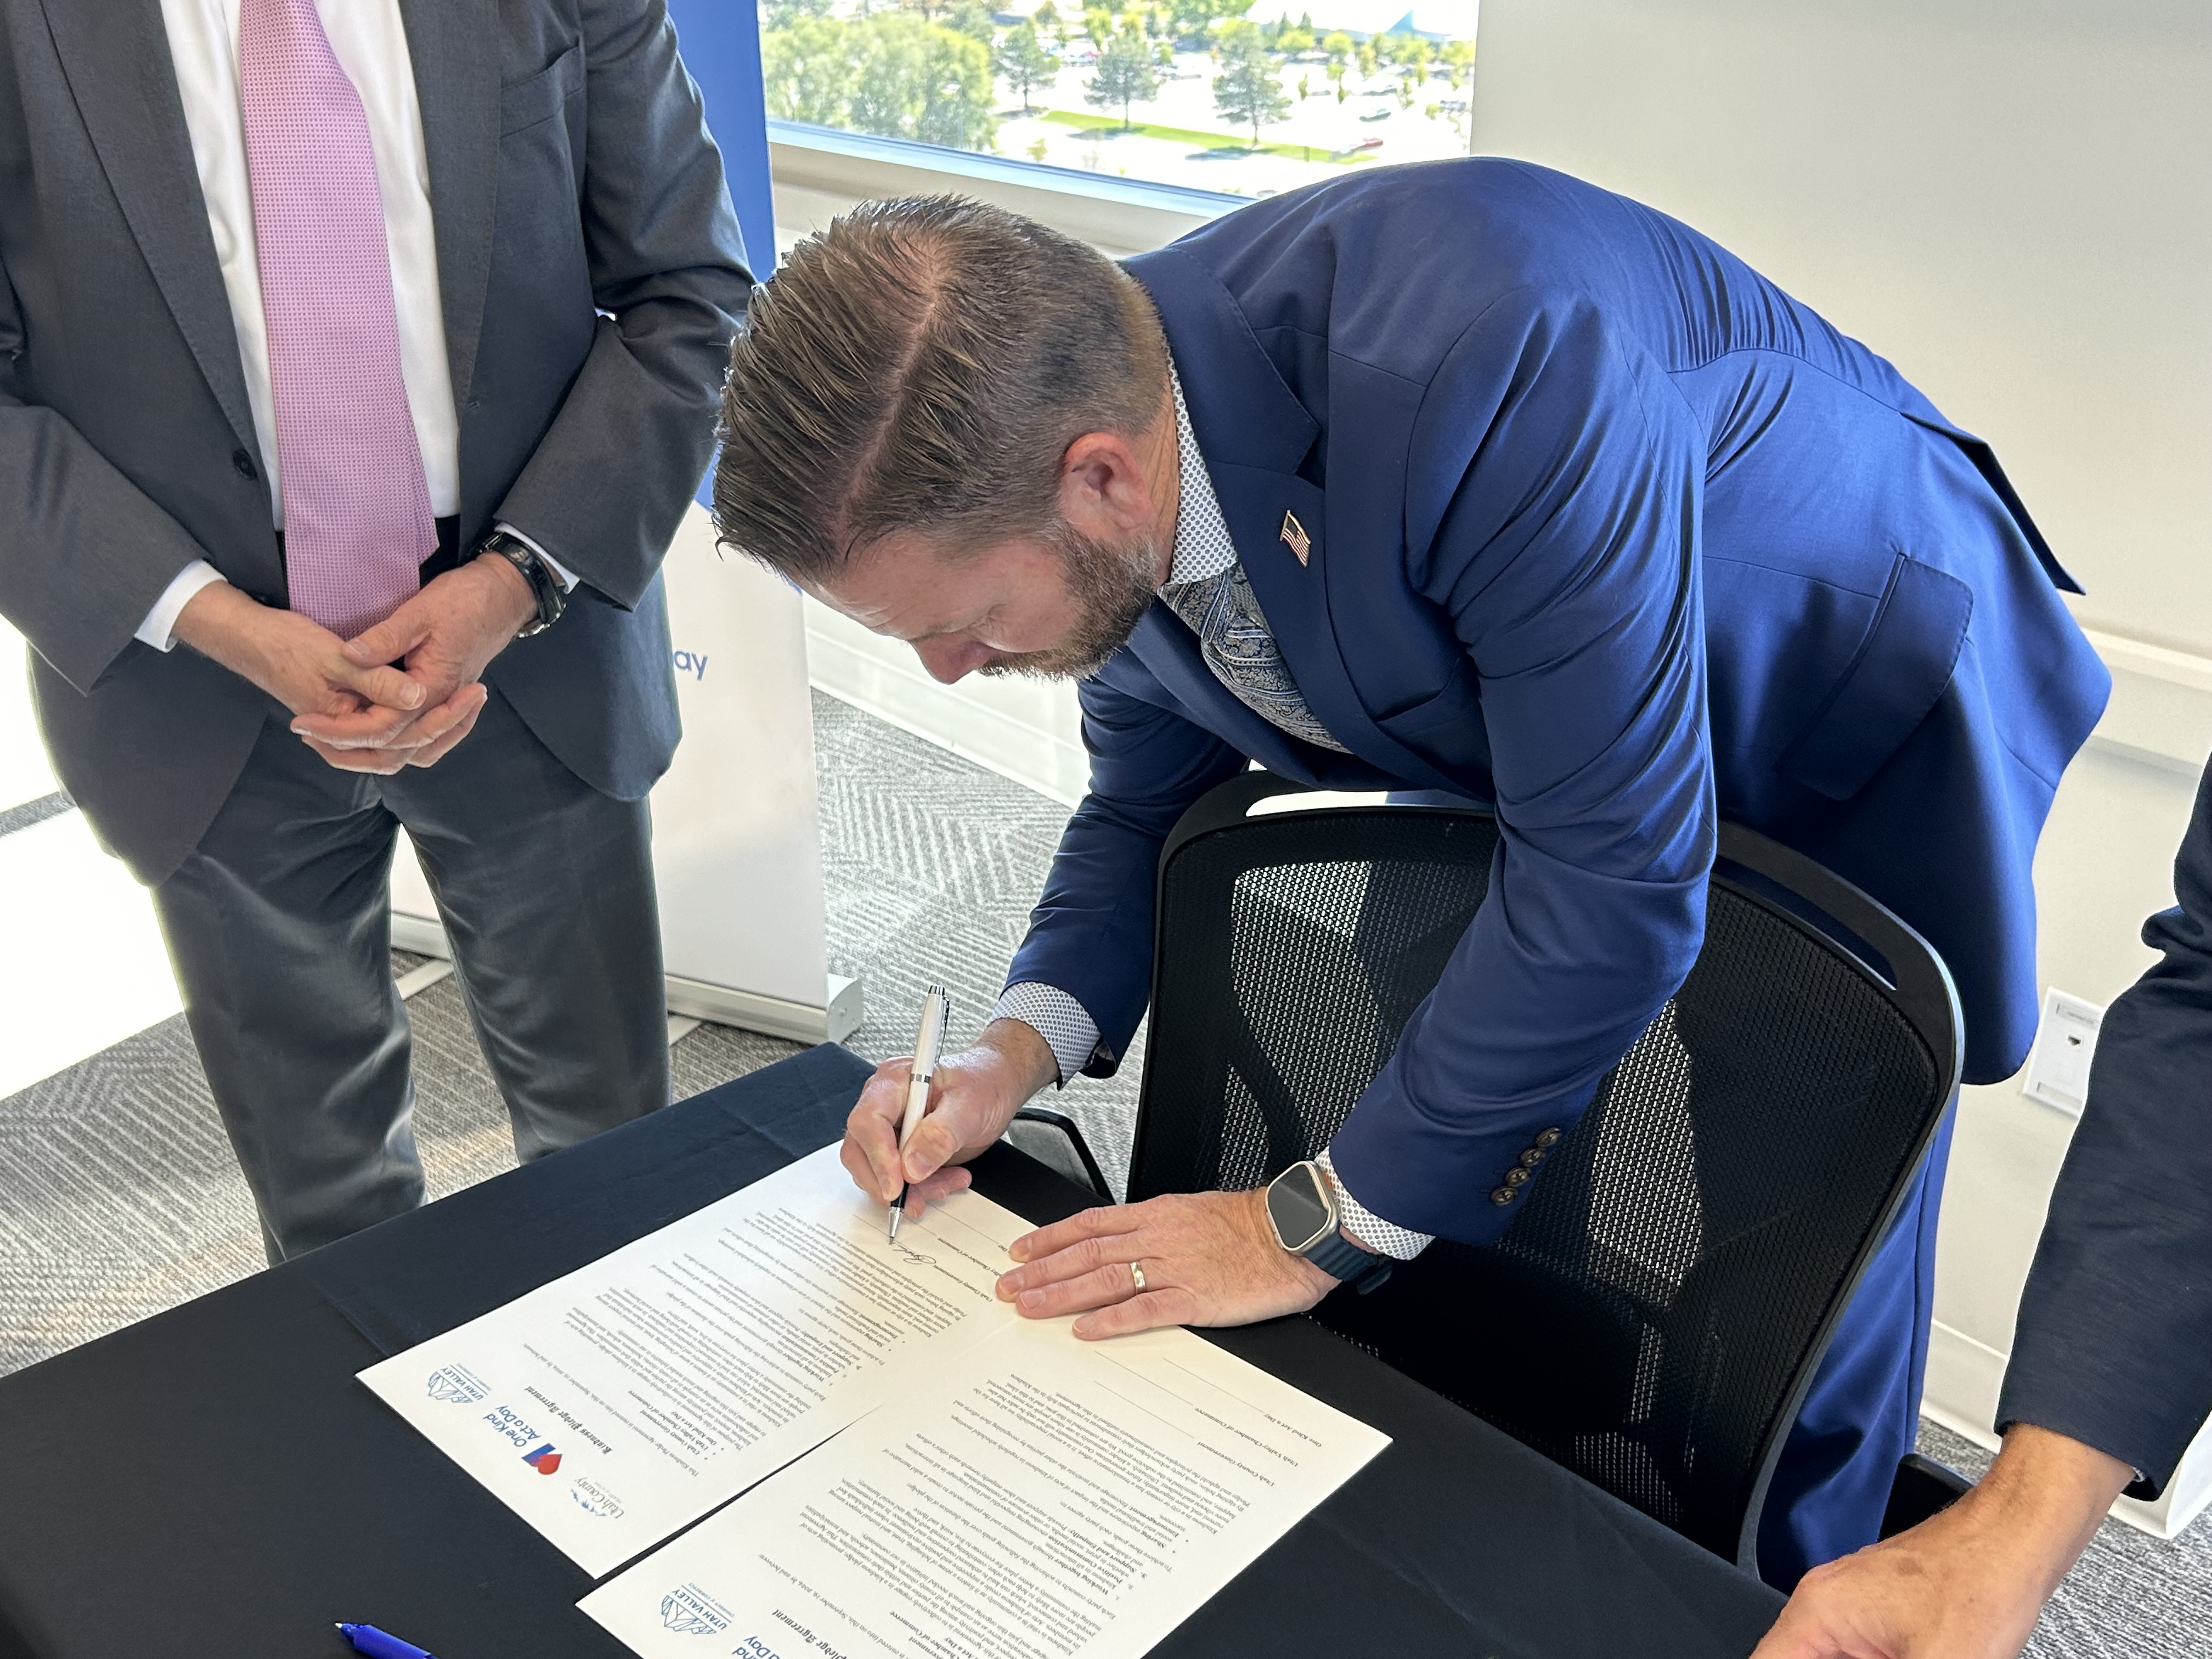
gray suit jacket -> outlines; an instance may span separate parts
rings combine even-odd
[[[2140,1474],[2129,1495],[2157,1498],[2212,1407],[2212,766],[2208,766],[2173,874],[2178,905],[2148,920],[2142,939],[2162,957],[2107,1009],[2097,1042],[2086,1108],[2061,1170],[2020,1309],[2015,1339],[1998,1407],[1998,1426],[2022,1421],[2068,1435],[2133,1466]]]
[[[422,113],[447,346],[459,424],[462,546],[507,520],[581,578],[561,624],[504,651],[486,675],[551,750],[590,785],[624,799],[641,796],[668,764],[679,734],[658,562],[707,464],[726,349],[750,285],[720,166],[660,0],[400,0]],[[30,640],[39,714],[60,777],[105,841],[148,883],[164,878],[194,846],[229,793],[274,702],[252,685],[182,647],[165,656],[133,639],[144,615],[185,564],[204,557],[246,592],[282,605],[287,590],[233,328],[157,0],[0,0],[0,611]]]

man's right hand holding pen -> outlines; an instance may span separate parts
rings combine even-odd
[[[1070,1328],[1078,1339],[1097,1340],[1162,1325],[1232,1325],[1304,1310],[1336,1286],[1336,1279],[1282,1248],[1267,1221],[1264,1190],[1163,1195],[1138,1204],[1099,1206],[1011,1242],[1012,1267],[998,1280],[997,1293],[1027,1319],[1076,1316]],[[860,1188],[890,1206],[905,1186],[908,1215],[970,1186],[966,1164],[998,1139],[1021,1106],[1058,1076],[1058,1063],[1043,1037],[1023,1021],[994,1020],[974,1046],[937,1060],[926,1113],[901,1151],[899,1132],[907,1103],[912,1057],[896,1057],[877,1069],[850,1115],[840,1158]]]
[[[896,1202],[902,1187],[908,1188],[907,1214],[918,1216],[927,1205],[968,1188],[970,1176],[963,1166],[999,1138],[1021,1106],[1058,1078],[1058,1065],[1043,1037],[1022,1021],[1003,1018],[994,1021],[970,1047],[938,1060],[927,1111],[901,1156],[899,1142],[912,1055],[897,1056],[878,1066],[849,1116],[840,1159],[858,1186],[888,1206]]]

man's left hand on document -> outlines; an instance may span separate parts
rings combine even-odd
[[[997,1291],[1027,1318],[1080,1313],[1072,1329],[1081,1339],[1104,1338],[1167,1325],[1231,1326],[1302,1311],[1317,1304],[1340,1281],[1280,1247],[1268,1222],[1264,1188],[1243,1192],[1166,1195],[1132,1205],[1091,1209],[1016,1239],[1009,1250],[1020,1265],[1000,1278]]]

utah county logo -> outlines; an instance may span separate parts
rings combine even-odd
[[[469,1405],[482,1400],[488,1391],[485,1384],[465,1367],[453,1364],[431,1373],[426,1384],[428,1398],[447,1404]]]
[[[550,1475],[557,1472],[562,1463],[562,1455],[549,1443],[524,1454],[523,1460],[543,1475]]]
[[[661,1600],[659,1608],[665,1627],[674,1633],[696,1635],[716,1635],[726,1629],[731,1620],[728,1610],[694,1583],[687,1583],[668,1592]]]
[[[588,1479],[579,1479],[570,1489],[570,1496],[588,1514],[603,1518],[617,1519],[624,1513],[623,1506],[608,1489]]]

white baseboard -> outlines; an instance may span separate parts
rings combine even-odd
[[[857,1030],[862,1020],[862,985],[860,980],[834,975],[830,976],[826,1006],[816,1007],[770,996],[710,985],[672,975],[667,978],[667,1006],[672,1012],[805,1042],[840,1042]]]
[[[391,945],[397,951],[452,960],[453,953],[445,930],[438,921],[395,910],[391,916]]]
[[[804,1042],[841,1042],[858,1029],[863,1018],[863,986],[858,979],[831,974],[825,988],[825,1005],[817,1007],[780,998],[714,985],[672,975],[666,978],[666,1005],[671,1013]],[[392,947],[412,953],[448,959],[453,956],[445,930],[436,920],[395,910],[390,920]]]
[[[2008,1356],[1937,1320],[1932,1326],[1921,1412],[1948,1430],[1994,1452],[1999,1444],[1992,1425]]]
[[[2162,1538],[2174,1538],[2212,1504],[2212,1429],[2201,1431],[2183,1458],[2160,1499],[2149,1505],[2123,1498],[2115,1508],[2116,1516]]]
[[[930,678],[908,644],[875,635],[810,600],[806,609],[810,677],[817,690],[1070,806],[1080,799],[1087,785],[1090,762],[1080,739],[1079,715],[1073,686],[1065,684],[970,677],[948,686]]]
[[[2083,631],[2112,673],[2112,695],[2094,739],[2148,763],[2197,776],[2212,751],[2212,659],[2093,629]]]

